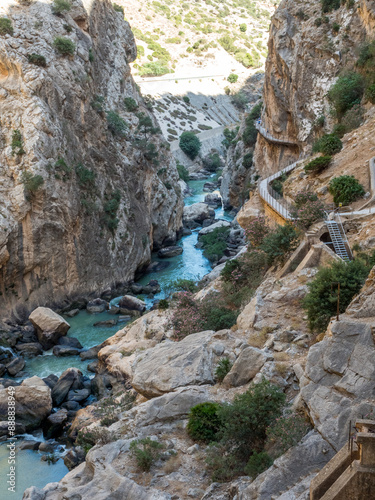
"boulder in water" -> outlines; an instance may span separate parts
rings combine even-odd
[[[55,438],[61,435],[63,431],[65,424],[68,420],[67,411],[66,409],[61,409],[55,413],[51,414],[46,420],[44,427],[44,434],[47,439]]]
[[[58,342],[58,345],[73,347],[77,348],[78,349],[82,349],[83,347],[78,339],[73,337],[61,337]]]
[[[129,295],[124,295],[119,302],[119,305],[120,309],[125,309],[131,311],[137,311],[144,312],[146,308],[146,306],[145,302],[141,300],[136,297]]]
[[[54,402],[57,406],[61,404],[66,398],[70,390],[79,389],[84,388],[83,379],[83,375],[81,371],[76,368],[69,368],[61,375],[57,382],[52,391],[52,397]]]
[[[86,311],[92,314],[104,312],[105,310],[109,308],[109,303],[103,299],[97,298],[87,303]]]
[[[108,326],[106,327],[116,326],[118,322],[118,319],[109,319],[111,320],[100,321],[93,324],[94,327],[101,326]]]
[[[70,317],[68,318],[74,317],[79,313],[79,309],[75,308],[77,309],[73,309],[65,313],[65,316]]]
[[[75,347],[61,345],[57,345],[53,347],[53,354],[58,357],[61,357],[78,355],[80,351],[81,350]]]
[[[206,219],[210,218],[210,209],[207,203],[196,203],[189,206],[185,206],[183,212],[183,220],[184,226],[189,228],[193,228],[202,223]]]
[[[6,365],[7,370],[10,376],[15,376],[23,369],[25,365],[25,361],[24,358],[20,357],[15,357],[10,363]]]
[[[217,208],[222,206],[222,200],[219,194],[215,193],[210,193],[206,195],[204,201],[206,203],[210,206]]]
[[[43,348],[47,350],[57,343],[60,337],[66,335],[66,334],[70,327],[69,323],[63,318],[49,308],[39,307],[33,311],[29,317],[30,320],[36,329],[37,333],[38,339]]]
[[[177,256],[183,253],[183,248],[179,246],[173,246],[169,247],[166,247],[159,250],[157,254],[159,258],[169,258]]]
[[[20,352],[24,357],[31,357],[35,356],[40,355],[43,353],[43,349],[41,344],[37,342],[32,342],[34,343],[22,343],[18,344],[15,346],[16,350]]]

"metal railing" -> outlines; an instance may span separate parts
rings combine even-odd
[[[289,146],[297,146],[299,145],[295,142],[290,141],[286,139],[275,138],[257,121],[256,123],[255,121],[255,126],[258,131],[264,138],[270,142],[277,144]]]

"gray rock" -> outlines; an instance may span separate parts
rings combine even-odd
[[[74,447],[68,451],[64,457],[64,463],[69,470],[71,470],[81,463],[84,462],[85,457],[85,453],[83,449],[80,447]]]
[[[163,248],[158,251],[158,257],[163,258],[169,258],[174,257],[183,253],[183,248],[179,246],[173,246],[169,247]]]
[[[1,364],[0,365],[0,377],[1,377],[5,374],[6,370],[6,369],[5,365]]]
[[[206,195],[204,199],[204,202],[211,206],[215,207],[221,207],[222,205],[222,200],[220,195],[216,193],[210,193]]]
[[[21,344],[16,344],[15,349],[19,352],[25,357],[31,357],[35,356],[40,355],[43,353],[43,349],[40,343],[25,343]]]
[[[125,295],[120,299],[119,304],[120,309],[125,309],[131,311],[135,311],[144,312],[146,308],[146,306],[145,302],[141,300],[136,297],[129,295]]]
[[[192,205],[184,207],[183,214],[183,222],[185,227],[191,228],[195,227],[194,223],[196,224],[200,224],[206,219],[210,219],[210,213],[209,206],[205,203],[197,203]]]
[[[47,385],[52,389],[57,382],[58,381],[58,377],[56,375],[52,374],[49,375],[49,376],[42,379],[46,384]]]
[[[85,351],[80,352],[79,355],[80,356],[82,360],[92,359],[97,358],[98,352],[102,349],[103,345],[104,344],[100,344],[98,345],[93,347]]]
[[[109,308],[109,306],[108,302],[102,299],[98,298],[97,298],[87,303],[86,311],[92,314],[104,312],[105,310]]]
[[[46,439],[56,438],[62,434],[65,424],[68,420],[67,411],[66,409],[62,409],[52,414],[47,418],[44,428],[44,431]]]
[[[72,356],[77,355],[80,353],[80,349],[78,349],[74,347],[59,345],[53,347],[53,354],[58,357]]]
[[[235,387],[247,384],[249,382],[253,379],[267,361],[268,357],[263,351],[254,347],[246,347],[241,352],[232,367],[230,371],[223,380],[223,384],[228,387]]]
[[[9,436],[8,421],[4,421],[0,420],[0,437],[4,437],[8,438]],[[25,434],[26,432],[26,427],[25,425],[18,422],[16,422],[15,425],[15,434],[18,435]],[[0,418],[1,420],[2,415],[1,410],[1,405],[0,407]]]
[[[14,356],[12,349],[11,349],[8,347],[6,347],[0,346],[0,363],[5,364],[9,363]]]
[[[79,389],[84,389],[83,380],[83,375],[81,371],[76,368],[69,368],[61,375],[58,381],[52,390],[52,396],[54,403],[58,406],[64,401],[70,390]]]
[[[163,393],[172,391],[179,387],[190,385],[214,384],[214,362],[212,348],[208,345],[214,332],[208,331],[190,335],[179,342],[163,342],[143,352],[137,356],[133,365],[133,376],[132,385],[139,392],[148,398],[162,395]]]
[[[136,295],[141,294],[143,289],[143,285],[142,285],[138,283],[132,283],[130,287],[132,293],[134,293]]]
[[[219,221],[214,223],[210,225],[207,227],[201,229],[198,234],[200,238],[202,236],[210,233],[216,229],[230,227],[230,223],[226,221],[222,220]]]
[[[98,367],[99,361],[97,360],[88,364],[87,369],[89,371],[92,373],[96,373]]]
[[[70,317],[68,318],[74,317],[79,314],[79,309],[73,309],[69,311],[65,313],[64,312],[65,316]]]
[[[71,337],[66,337],[61,337],[58,342],[58,345],[73,347],[78,349],[82,349],[83,347],[79,340],[77,338]]]
[[[10,376],[15,376],[23,369],[25,365],[25,361],[23,357],[15,357],[10,363],[6,365],[7,370]]]
[[[116,326],[118,322],[118,318],[114,319],[102,321],[97,322],[92,325],[95,327],[102,326],[113,327],[111,326]]]
[[[67,397],[67,401],[80,402],[81,402],[87,399],[90,394],[90,392],[88,389],[84,388],[85,389],[77,389],[69,391]]]
[[[41,443],[40,441],[30,440],[25,440],[20,443],[19,448],[21,450],[29,449],[32,450],[38,450]]]
[[[320,469],[334,456],[335,452],[333,448],[315,431],[311,431],[301,442],[279,458],[274,463],[267,471],[259,475],[249,486],[238,493],[238,500],[269,500],[272,498],[277,498],[286,490],[291,488],[298,483],[300,479]]]
[[[56,344],[61,336],[65,336],[70,327],[69,323],[66,322],[65,319],[50,309],[43,307],[39,307],[30,314],[29,319],[36,329],[38,340],[44,349],[48,350]]]

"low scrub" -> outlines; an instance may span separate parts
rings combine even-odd
[[[202,236],[200,239],[203,249],[203,253],[206,258],[211,262],[215,262],[220,260],[223,256],[225,251],[227,247],[227,241],[230,231],[229,227],[220,227]]]
[[[112,134],[113,136],[120,137],[124,137],[128,128],[128,126],[124,119],[119,116],[119,114],[112,110],[107,112],[106,117],[107,115],[107,122],[108,128]]]
[[[28,61],[32,64],[42,67],[46,67],[47,64],[46,61],[45,57],[39,54],[33,53],[29,54],[27,54]]]
[[[54,0],[52,6],[52,10],[53,14],[58,15],[68,11],[71,10],[71,2],[67,0]]]
[[[232,363],[228,357],[223,357],[225,358],[220,359],[215,371],[215,377],[218,382],[222,382],[227,374],[229,373],[232,367]]]
[[[333,134],[325,134],[314,143],[313,148],[313,152],[319,152],[326,156],[330,156],[334,155],[339,152],[342,148],[342,143],[340,139],[337,135]]]
[[[362,97],[364,92],[365,86],[364,78],[361,74],[354,72],[350,72],[350,73],[340,76],[334,85],[330,89],[328,92],[328,97],[333,105],[338,117],[340,118],[350,109],[355,105],[360,103]]]
[[[61,37],[56,37],[54,40],[53,45],[54,47],[60,54],[68,56],[69,55],[74,55],[75,50],[76,46],[75,45],[69,38]]]
[[[292,251],[296,249],[299,243],[300,233],[294,225],[290,223],[283,225],[284,226],[279,225],[273,230],[268,233],[265,237],[259,248],[267,254],[267,260],[269,265],[278,264],[283,264]]]
[[[0,35],[4,36],[5,34],[13,35],[13,26],[11,21],[9,18],[1,17],[0,20]]]
[[[135,457],[137,465],[141,470],[145,472],[149,472],[152,466],[160,457],[161,451],[164,447],[160,442],[147,438],[135,440],[131,442],[130,446],[130,450],[131,454]]]
[[[23,172],[21,178],[22,182],[24,185],[26,199],[30,200],[36,193],[40,188],[43,185],[44,181],[43,177],[40,175],[34,175],[30,172]]]
[[[326,169],[330,164],[332,160],[332,156],[328,155],[326,156],[321,156],[311,161],[306,165],[305,165],[304,169],[306,173],[310,173],[317,174]]]
[[[136,111],[138,108],[138,104],[133,98],[129,97],[125,97],[124,99],[124,103],[127,111],[132,112]]]
[[[343,313],[355,295],[360,291],[371,268],[374,263],[375,263],[373,258],[368,261],[361,259],[354,260],[347,263],[343,261],[336,261],[329,265],[320,269],[312,281],[308,285],[309,291],[303,301],[303,307],[306,309],[310,328],[313,331],[323,332],[326,328],[332,316],[336,314],[337,308],[337,285],[333,287],[332,283],[340,283],[340,295],[339,312]]]
[[[318,221],[323,220],[325,213],[325,207],[323,202],[319,200],[317,194],[310,192],[300,192],[294,197],[295,205],[290,209],[290,213],[296,224],[299,228],[303,230],[307,230],[311,225]]]
[[[79,431],[77,437],[75,444],[82,447],[86,453],[94,446],[97,444],[103,445],[115,441],[117,438],[116,434],[107,430],[107,429],[98,427],[91,430],[85,428]]]
[[[205,443],[215,442],[217,440],[218,432],[220,428],[220,421],[217,413],[220,404],[212,402],[206,402],[197,405],[191,408],[189,415],[187,429],[188,434],[193,440]]]
[[[362,197],[365,193],[364,188],[354,176],[343,175],[343,176],[333,178],[330,182],[328,187],[329,191],[333,196],[334,203],[337,205],[340,204],[347,205],[353,202]]]

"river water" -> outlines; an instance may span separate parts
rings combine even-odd
[[[21,500],[25,489],[32,485],[42,487],[51,482],[59,481],[68,471],[61,458],[54,464],[49,465],[46,461],[41,460],[43,453],[37,451],[17,449],[16,478],[16,493],[8,491],[7,479],[6,475],[9,471],[7,442],[1,442],[0,447],[0,500]],[[158,280],[162,291],[152,299],[144,297],[148,307],[152,305],[153,301],[165,297],[171,290],[171,284],[181,278],[198,280],[211,271],[210,263],[203,255],[202,251],[194,247],[198,238],[198,230],[194,230],[191,235],[183,237],[178,243],[183,249],[183,254],[167,259],[159,259],[156,254],[152,256],[152,261],[159,261],[168,262],[168,267],[160,271],[148,273],[137,281],[144,285],[153,279]],[[105,312],[93,315],[81,310],[78,315],[67,320],[71,326],[67,336],[77,338],[85,348],[90,348],[102,342],[124,327],[126,323],[119,322],[116,326],[108,327],[94,327],[92,323],[117,318]],[[40,356],[26,360],[25,371],[25,378],[37,375],[42,378],[52,373],[59,376],[69,367],[77,367],[86,375],[93,376],[87,369],[87,365],[93,360],[83,361],[79,356],[59,357],[53,356],[52,350]],[[188,185],[193,194],[185,198],[185,206],[204,201],[203,186],[207,179],[195,181],[189,181]],[[216,219],[232,220],[232,218],[221,208],[215,209]],[[25,438],[43,441],[42,432],[38,431],[31,435],[24,436]],[[110,302],[114,305],[119,301],[120,297]]]

